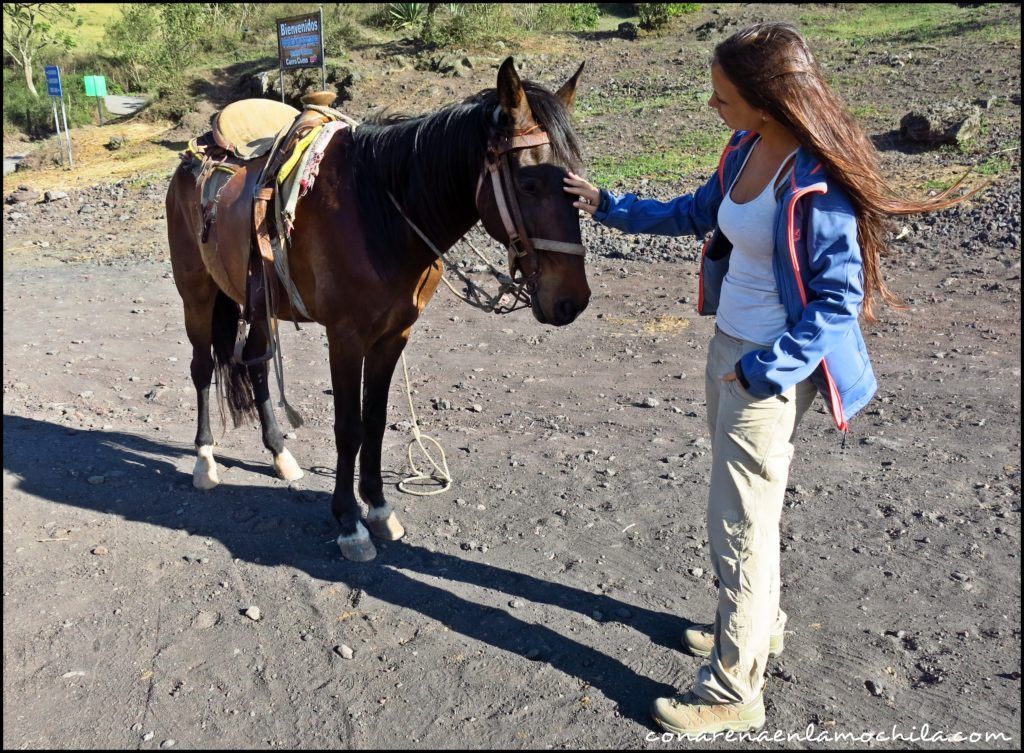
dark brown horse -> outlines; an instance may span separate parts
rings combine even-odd
[[[327,327],[338,461],[332,511],[340,526],[339,546],[346,559],[369,561],[377,553],[365,529],[386,540],[399,539],[405,532],[385,498],[381,472],[381,451],[390,381],[412,326],[435,291],[443,272],[442,262],[412,227],[416,226],[442,253],[452,247],[479,219],[490,236],[510,247],[510,264],[525,282],[534,317],[543,324],[568,325],[588,304],[590,293],[585,274],[578,214],[561,183],[567,169],[579,171],[581,158],[569,117],[581,68],[555,94],[518,76],[510,57],[498,71],[497,87],[423,117],[383,117],[337,133],[326,149],[314,187],[298,204],[288,259],[292,277],[311,319]],[[191,372],[198,398],[196,487],[209,489],[218,483],[209,416],[209,390],[214,369],[234,415],[258,412],[264,445],[273,453],[277,475],[292,481],[303,473],[286,448],[270,400],[267,363],[245,367],[231,357],[241,307],[244,303],[251,237],[234,229],[249,227],[255,185],[265,157],[247,164],[221,190],[215,224],[204,243],[199,191],[193,174],[181,166],[172,178],[165,204],[174,279],[184,305],[186,330],[193,349]],[[309,321],[293,312],[284,288],[278,284],[279,319]],[[360,457],[359,496],[370,506],[364,528],[353,487],[356,455]],[[246,352],[262,353],[268,345],[255,333],[246,344]]]

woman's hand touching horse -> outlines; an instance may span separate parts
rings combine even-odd
[[[600,192],[597,188],[582,177],[570,171],[564,179],[564,190],[579,197],[572,205],[593,215],[598,209],[600,202]]]

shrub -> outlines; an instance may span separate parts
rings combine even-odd
[[[571,13],[572,30],[578,31],[589,30],[596,27],[601,14],[598,4],[582,3],[575,3],[570,5]]]
[[[423,30],[422,37],[424,41],[435,44],[441,47],[460,47],[469,44],[476,39],[481,30],[478,20],[465,13],[460,13],[436,19]]]
[[[130,91],[144,91],[153,81],[156,66],[160,57],[159,40],[159,17],[156,8],[149,4],[133,4],[125,7],[121,18],[114,20],[106,27],[103,46],[114,54],[118,62],[116,72],[112,77],[120,84]]]
[[[131,91],[146,91],[162,86],[173,86],[184,77],[184,64],[193,59],[202,46],[204,32],[210,21],[208,4],[192,3],[138,4],[125,4],[122,16],[108,25],[103,46],[115,56],[118,62],[118,76],[126,79],[118,82]]]
[[[507,37],[514,34],[516,26],[512,15],[507,5],[492,3],[478,4],[444,4],[440,6],[423,29],[421,37],[425,42],[442,47],[463,47],[486,43],[493,40]]]
[[[438,47],[462,47],[485,44],[496,40],[513,38],[525,31],[548,33],[595,28],[601,13],[597,4],[538,3],[532,4],[466,3],[435,4],[433,13],[423,4],[392,3],[384,6],[370,19],[371,23],[405,30],[411,36]]]
[[[700,3],[673,3],[669,5],[669,16],[674,17],[695,12],[700,8]]]
[[[533,31],[548,32],[556,32],[569,30],[581,31],[595,28],[600,15],[598,4],[578,3],[543,3],[534,5],[535,13],[532,23],[528,23],[528,28]]]
[[[649,30],[656,30],[662,28],[668,24],[670,16],[669,8],[671,4],[663,3],[638,3],[637,7],[639,19],[639,25],[643,28]]]
[[[338,55],[344,55],[346,51],[356,48],[365,43],[366,39],[364,34],[354,22],[347,20],[329,20],[325,17],[324,28],[324,53],[327,58]]]
[[[147,121],[168,120],[177,122],[196,109],[196,101],[184,79],[184,78],[172,81],[166,81],[157,86],[155,100],[143,111],[142,118]]]

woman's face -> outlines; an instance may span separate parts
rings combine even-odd
[[[711,76],[713,88],[713,93],[708,102],[709,106],[717,111],[721,118],[729,128],[734,130],[755,131],[760,129],[764,122],[763,113],[750,105],[742,98],[737,89],[724,73],[716,62],[711,68]]]

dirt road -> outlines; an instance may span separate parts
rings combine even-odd
[[[4,746],[9,748],[650,747],[650,699],[688,686],[701,661],[680,651],[679,637],[688,623],[712,618],[715,601],[704,523],[709,456],[703,399],[703,365],[714,322],[694,315],[698,244],[694,239],[632,239],[585,223],[593,301],[577,322],[563,330],[540,326],[524,311],[501,319],[467,308],[443,288],[420,319],[407,352],[422,430],[442,443],[456,482],[451,492],[427,498],[390,492],[408,533],[367,565],[341,560],[329,503],[336,457],[325,337],[319,325],[282,333],[288,396],[308,422],[288,444],[307,476],[291,485],[275,478],[255,427],[218,434],[222,485],[209,493],[193,489],[195,404],[180,305],[164,249],[162,187],[124,183],[70,190],[67,199],[4,209],[4,640]],[[886,266],[891,285],[909,304],[865,331],[881,388],[844,443],[819,399],[800,431],[782,522],[783,605],[790,617],[785,652],[768,667],[766,732],[832,734],[786,747],[836,748],[835,734],[900,733],[896,748],[962,748],[942,739],[919,741],[922,730],[1005,735],[969,748],[1020,748],[1020,155],[1009,173],[970,205],[909,221]],[[384,448],[386,482],[404,477],[408,418],[402,382],[395,378]],[[885,169],[896,172],[950,157],[887,150]],[[1017,108],[1004,101],[996,127],[1020,131]]]

